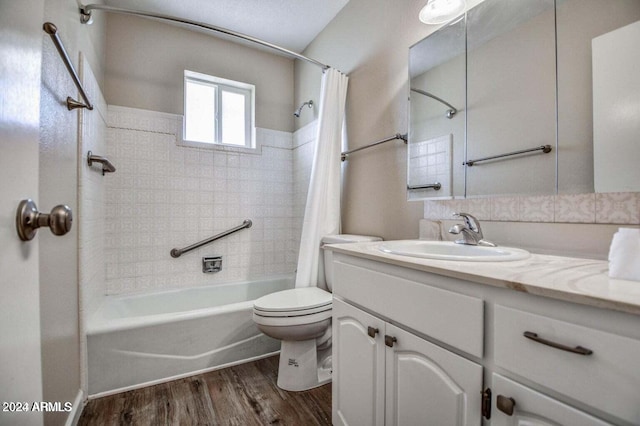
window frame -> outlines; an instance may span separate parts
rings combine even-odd
[[[183,89],[184,115],[183,115],[179,145],[203,148],[228,148],[256,150],[255,129],[255,85],[222,78],[188,70],[184,70]],[[190,82],[215,88],[215,97],[216,113],[215,122],[214,141],[198,141],[188,140],[186,136],[187,116],[186,118],[187,104],[187,84]],[[223,126],[221,121],[222,107],[222,99],[224,91],[225,92],[243,95],[245,99],[244,117],[245,137],[244,145],[236,144],[224,143]]]

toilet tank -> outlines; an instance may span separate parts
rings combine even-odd
[[[322,238],[322,244],[337,244],[361,242],[383,241],[381,237],[370,236],[347,234],[339,234],[337,235],[329,235]],[[324,272],[326,284],[329,291],[332,291],[333,278],[332,277],[333,268],[332,261],[333,252],[330,250],[324,250]]]

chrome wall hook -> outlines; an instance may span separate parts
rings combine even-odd
[[[49,214],[39,212],[36,204],[32,199],[21,200],[16,215],[16,224],[18,235],[22,241],[28,241],[33,239],[37,233],[37,229],[44,226],[48,226],[54,234],[59,236],[64,235],[70,231],[72,226],[72,211],[67,205],[58,205],[53,208]]]

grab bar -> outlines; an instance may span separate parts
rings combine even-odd
[[[49,34],[64,63],[84,101],[84,103],[78,101],[68,96],[66,100],[68,110],[72,110],[78,108],[86,108],[93,111],[93,107],[88,98],[80,82],[79,78],[67,53],[57,33],[57,28],[52,22],[45,22],[43,25],[43,30],[48,34]]]
[[[243,221],[242,225],[237,226],[207,239],[186,247],[181,249],[174,248],[170,251],[170,255],[174,258],[178,258],[183,254],[198,248],[219,239],[234,233],[245,228],[249,228],[252,226],[252,222],[249,218]]]
[[[449,103],[442,99],[428,92],[415,88],[410,88],[410,90],[423,95],[431,98],[438,101],[443,104],[449,107],[450,108],[446,113],[446,118],[451,119],[457,114],[458,110],[453,106]]]
[[[106,173],[112,173],[116,171],[115,167],[107,158],[100,156],[92,154],[92,151],[88,151],[87,156],[87,162],[90,167],[95,162],[102,164],[102,173],[103,177]]]
[[[504,154],[487,157],[468,161],[461,164],[463,165],[467,165],[470,167],[474,165],[475,163],[500,158],[517,155],[531,152],[540,151],[544,153],[548,153],[552,151],[551,145],[545,145],[537,147],[518,151],[516,151]]]
[[[441,184],[438,182],[434,182],[436,183],[423,185],[411,186],[407,185],[407,189],[410,190],[429,189],[433,189],[437,191],[441,189]]]
[[[346,161],[349,154],[362,150],[370,148],[378,145],[384,143],[398,139],[403,140],[406,145],[407,141],[407,134],[402,134],[398,133],[393,136],[364,146],[347,151],[341,153],[341,161]]]

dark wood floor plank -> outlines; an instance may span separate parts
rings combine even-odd
[[[190,425],[258,426],[271,425],[289,426],[331,425],[331,384],[302,392],[287,392],[277,387],[278,356],[268,358],[170,382],[89,401],[82,414],[79,422],[79,426],[154,425]]]

